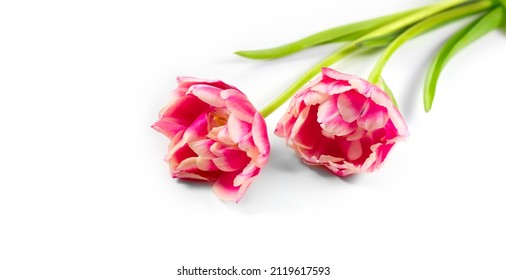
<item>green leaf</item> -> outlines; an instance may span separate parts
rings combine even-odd
[[[424,90],[424,103],[425,111],[429,112],[432,106],[438,80],[441,73],[444,67],[453,56],[468,45],[489,32],[499,27],[503,23],[504,11],[501,7],[492,10],[483,16],[462,29],[453,35],[443,46],[436,55],[429,68],[426,78]]]
[[[502,6],[504,10],[505,15],[506,13],[506,0],[499,0],[499,2]],[[505,19],[502,20],[504,21],[502,26],[501,28],[505,31],[506,31],[506,16],[504,16]]]
[[[392,40],[392,42],[386,47],[373,69],[368,79],[372,83],[376,83],[381,75],[382,70],[390,58],[395,52],[400,47],[414,37],[437,28],[441,26],[464,17],[474,14],[486,11],[495,5],[492,1],[475,1],[449,9],[426,18],[412,25]]]
[[[375,29],[393,21],[400,19],[408,15],[423,9],[425,8],[419,8],[411,10],[377,18],[340,26],[325,30],[314,34],[297,41],[288,44],[273,48],[258,50],[248,50],[235,52],[236,54],[247,58],[256,59],[270,59],[279,58],[302,50],[307,48],[326,43],[352,41],[357,39]]]
[[[358,47],[362,47],[373,48],[383,47],[388,45],[398,37],[404,30],[400,30],[402,31],[386,35],[373,38],[362,41],[357,44]]]

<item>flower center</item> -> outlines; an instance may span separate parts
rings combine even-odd
[[[215,124],[217,126],[222,126],[226,124],[227,122],[227,118],[221,115],[215,113],[211,113],[210,116],[213,124]]]

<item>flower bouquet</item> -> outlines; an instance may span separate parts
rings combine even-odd
[[[337,176],[372,172],[380,167],[395,144],[409,136],[407,125],[399,110],[393,94],[382,77],[384,67],[396,50],[412,38],[437,29],[449,23],[472,17],[472,21],[450,36],[436,54],[427,69],[423,94],[424,107],[427,112],[431,110],[435,96],[438,81],[446,64],[460,51],[489,32],[498,29],[506,29],[506,0],[453,0],[438,2],[428,6],[328,29],[287,44],[269,49],[240,51],[235,54],[251,59],[278,59],[305,49],[324,44],[342,43],[334,52],[322,60],[300,77],[284,92],[263,109],[257,110],[239,89],[222,81],[182,77],[177,78],[177,85],[167,106],[160,111],[159,119],[152,127],[168,137],[171,141],[166,159],[173,178],[207,181],[211,182],[216,195],[223,200],[239,202],[252,182],[267,162],[270,150],[267,127],[264,119],[286,102],[290,101],[288,108],[279,121],[274,132],[278,136],[285,139],[288,146],[308,165],[324,167]],[[367,79],[342,73],[332,68],[339,60],[354,53],[372,49],[381,49],[381,54]]]

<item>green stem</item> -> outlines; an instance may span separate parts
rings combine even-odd
[[[325,30],[306,37],[294,42],[268,49],[236,51],[235,54],[252,59],[274,59],[286,56],[302,50],[308,48],[318,45],[327,43],[351,41],[356,39],[371,31],[392,21],[397,20],[425,8],[419,8],[377,18],[349,24],[344,25]]]
[[[391,56],[399,47],[412,38],[420,34],[463,17],[478,13],[488,9],[495,4],[491,1],[478,1],[480,2],[475,2],[440,13],[418,23],[409,28],[392,41],[384,51],[373,69],[368,79],[371,83],[376,84],[380,79],[381,73],[384,67]]]
[[[334,63],[343,58],[359,48],[353,44],[349,44],[335,52],[319,63],[317,64],[305,73],[293,84],[284,92],[275,99],[269,104],[260,111],[261,114],[264,118],[268,116],[280,106],[290,99],[295,92],[309,81],[320,72],[322,67],[328,66]]]
[[[330,66],[351,53],[363,47],[361,44],[366,41],[379,37],[382,37],[394,33],[423,19],[445,10],[470,1],[464,0],[456,0],[452,1],[444,1],[415,12],[403,18],[396,20],[376,29],[357,39],[347,44],[313,67],[304,74],[293,84],[279,96],[264,108],[260,112],[264,118],[270,115],[275,110],[294,95],[299,88],[303,86],[319,73],[322,67]]]

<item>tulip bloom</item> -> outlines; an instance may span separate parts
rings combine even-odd
[[[382,89],[358,77],[341,73],[329,68],[323,68],[321,76],[297,93],[293,98],[286,113],[282,117],[277,126],[275,134],[286,139],[287,144],[294,149],[304,162],[310,165],[320,165],[326,167],[336,175],[341,176],[365,172],[371,172],[380,166],[395,143],[408,136],[408,130],[405,122],[390,98]]]
[[[177,77],[178,87],[174,90],[172,98],[168,105],[160,112],[160,118],[152,127],[168,137],[171,141],[168,154],[165,159],[174,178],[208,181],[214,182],[213,189],[216,195],[224,200],[238,202],[257,175],[267,162],[270,150],[265,121],[241,91],[221,81],[213,80],[204,80],[187,77]]]

